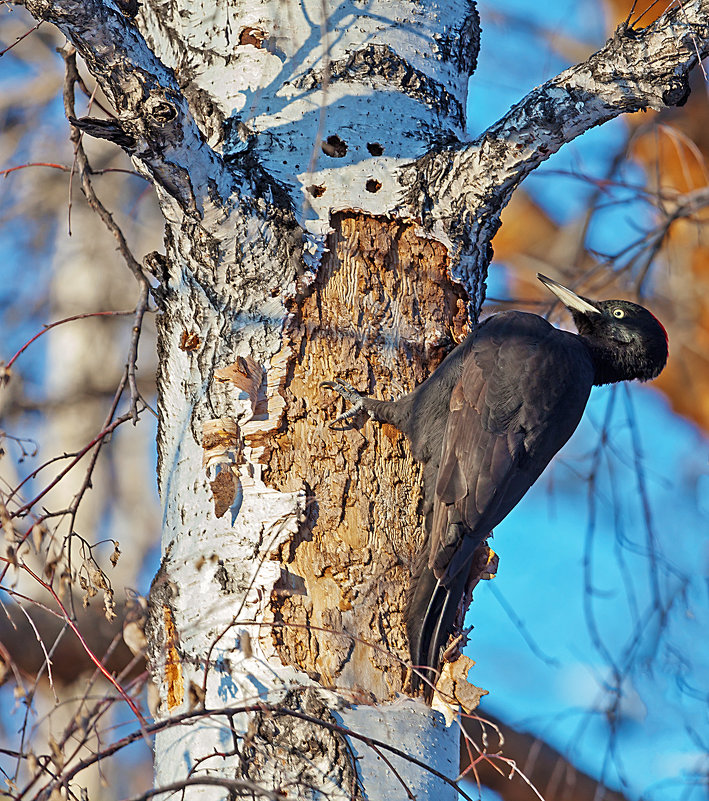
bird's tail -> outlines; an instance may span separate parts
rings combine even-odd
[[[405,617],[412,664],[411,688],[413,694],[418,694],[423,685],[425,701],[430,702],[439,673],[442,651],[454,629],[458,609],[465,592],[468,575],[468,570],[461,570],[445,584],[437,578],[428,566],[428,552],[425,548],[414,567]]]

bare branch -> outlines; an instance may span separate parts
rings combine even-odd
[[[474,762],[465,744],[480,740],[482,722],[488,724],[495,730],[500,741],[499,755],[492,753],[493,748],[488,748],[486,758],[477,760],[475,767],[480,781],[483,785],[496,791],[506,801],[527,801],[534,797],[528,785],[517,772],[513,775],[509,769],[500,771],[497,767],[505,765],[498,757],[503,757],[518,767],[522,774],[538,788],[546,801],[593,801],[599,797],[608,801],[626,801],[626,796],[622,793],[605,788],[601,782],[574,766],[564,755],[540,738],[528,733],[517,730],[486,712],[481,720],[473,716],[464,716],[460,719],[464,735],[461,741],[461,767],[463,771]]]
[[[188,214],[202,216],[211,186],[222,197],[228,197],[233,189],[232,174],[226,170],[221,159],[205,142],[174,76],[152,52],[136,27],[114,5],[98,0],[24,0],[23,4],[34,17],[55,24],[76,47],[118,112],[118,119],[110,123],[123,133],[113,137],[136,161],[144,175],[150,178]],[[81,127],[90,130],[91,121],[82,120]]]
[[[499,215],[519,183],[554,152],[589,129],[625,113],[683,105],[689,94],[688,72],[709,52],[709,0],[694,0],[673,8],[647,28],[637,30],[627,24],[621,25],[601,50],[535,89],[473,142],[425,155],[409,169],[408,203],[418,208],[423,219],[451,241],[457,241],[465,227],[458,277],[467,284],[472,298],[482,301],[481,268],[483,276],[493,252],[486,246],[499,226]]]
[[[203,775],[174,782],[170,784],[149,790],[139,796],[134,797],[129,801],[145,801],[157,795],[170,792],[176,792],[190,786],[209,786],[220,787],[229,791],[234,796],[244,796],[248,795],[253,798],[265,798],[271,801],[286,801],[288,796],[278,792],[272,791],[253,782],[242,779],[232,779]]]
[[[69,781],[89,766],[114,754],[142,737],[199,719],[223,717],[228,718],[243,713],[269,713],[275,717],[290,717],[305,721],[359,741],[371,748],[376,748],[398,757],[418,767],[434,776],[445,784],[456,789],[459,794],[467,801],[473,801],[472,797],[454,780],[432,766],[401,749],[383,741],[352,730],[348,727],[295,710],[263,703],[256,703],[216,709],[198,709],[176,715],[147,725],[106,746],[96,753],[66,768],[57,778],[56,784],[67,785]],[[17,795],[18,801],[26,795],[28,787]]]

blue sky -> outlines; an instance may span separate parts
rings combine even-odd
[[[595,389],[582,425],[544,476],[496,531],[492,546],[500,555],[499,577],[478,587],[466,622],[475,627],[466,653],[478,662],[468,678],[491,692],[481,705],[510,723],[537,733],[573,758],[577,764],[633,798],[654,801],[705,798],[706,786],[693,786],[692,773],[708,769],[707,688],[709,681],[707,578],[709,571],[709,439],[692,424],[675,416],[662,396],[649,386]],[[566,2],[533,5],[517,0],[481,5],[483,36],[478,70],[471,81],[469,133],[476,135],[531,89],[568,65],[557,56],[540,57],[540,43],[519,18],[588,43],[589,54],[606,40],[596,3]],[[580,213],[590,190],[579,178],[559,178],[560,170],[601,177],[625,135],[622,118],[589,132],[547,162],[524,186],[556,221],[567,222]],[[589,231],[590,247],[611,253],[638,236],[637,225],[649,212],[639,201],[609,208]],[[494,263],[492,295],[505,297],[505,265]],[[631,165],[624,175],[640,182],[643,173]],[[598,446],[605,421],[610,445]],[[614,733],[608,725],[609,709],[616,712]],[[507,11],[519,17],[510,24],[502,19]],[[649,537],[654,539],[653,558],[648,549]],[[597,476],[593,488],[588,481],[591,471]],[[665,615],[655,609],[658,596]]]

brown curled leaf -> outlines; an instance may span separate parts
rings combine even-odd
[[[223,465],[214,480],[210,482],[213,498],[215,514],[217,518],[221,518],[232,505],[236,496],[237,480],[232,471],[230,465]]]

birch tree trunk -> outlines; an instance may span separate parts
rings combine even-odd
[[[464,141],[466,86],[478,52],[479,26],[474,4],[444,0],[420,5],[403,0],[264,3],[247,0],[172,3],[87,0],[24,0],[30,12],[61,27],[115,106],[116,119],[75,121],[84,132],[112,140],[130,154],[137,169],[154,184],[165,219],[165,252],[145,258],[162,312],[159,323],[159,482],[163,508],[163,561],[151,591],[150,658],[161,701],[157,716],[176,721],[162,729],[156,741],[156,787],[186,786],[186,797],[223,798],[226,790],[276,798],[457,798],[458,728],[404,692],[408,649],[401,620],[411,561],[423,543],[419,470],[399,432],[367,423],[344,431],[328,427],[340,407],[318,387],[322,380],[341,376],[363,391],[393,399],[425,378],[477,317],[484,297],[484,282],[500,211],[520,180],[566,141],[623,112],[684,102],[688,71],[706,50],[709,0],[693,0],[645,30],[620,29],[603,50],[535,90],[474,143]],[[472,708],[479,694],[461,683],[467,665],[461,661],[447,701]]]

